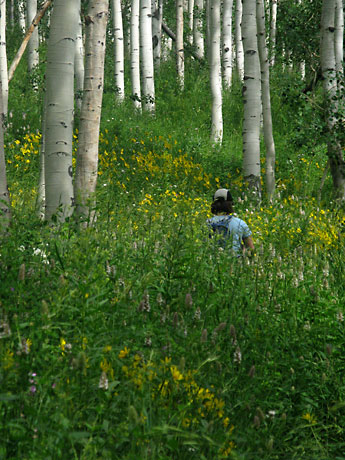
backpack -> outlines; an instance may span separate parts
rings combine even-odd
[[[230,234],[229,226],[228,225],[232,217],[231,215],[227,215],[221,220],[217,222],[210,222],[209,224],[212,229],[213,233],[214,234],[210,233],[209,236],[211,238],[214,236],[218,237],[217,238],[217,244],[221,247],[225,248],[228,240],[229,240]]]

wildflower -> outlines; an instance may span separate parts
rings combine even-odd
[[[18,280],[20,281],[24,281],[25,279],[25,263],[24,263],[20,265],[18,275]]]
[[[302,415],[302,419],[303,419],[307,421],[312,425],[314,425],[318,422],[317,421],[316,417],[308,412]]]
[[[224,329],[225,329],[226,325],[226,322],[224,322],[220,323],[214,330],[215,335],[216,334],[220,332]]]
[[[106,372],[102,371],[101,376],[99,382],[98,388],[101,389],[107,390],[109,386],[109,384]]]
[[[11,350],[7,349],[3,358],[2,364],[5,371],[6,370],[10,369],[13,366],[14,362],[13,356],[14,354]]]
[[[47,256],[45,252],[39,248],[34,248],[33,253],[33,255],[40,256],[42,257],[42,262],[45,264],[49,265],[49,260],[47,260]]]
[[[66,342],[64,338],[60,338],[60,347],[63,353],[65,350],[65,348]]]
[[[145,340],[145,346],[150,347],[151,347],[152,343],[152,341],[150,337],[146,337]]]
[[[33,386],[30,386],[29,390],[32,395],[36,392],[37,389],[35,385],[31,385]]]
[[[255,374],[255,365],[252,365],[248,373],[248,376],[253,378]]]
[[[174,364],[170,368],[171,373],[174,380],[174,381],[178,381],[183,380],[183,375]]]
[[[205,329],[202,331],[201,338],[201,343],[205,343],[207,342],[207,338],[208,332],[207,334],[207,329]]]
[[[339,311],[336,316],[338,321],[341,322],[345,321],[344,320],[344,317],[343,312]]]
[[[161,316],[161,322],[163,325],[166,321],[167,317],[165,312],[163,312]]]
[[[260,420],[260,418],[256,415],[255,414],[253,421],[254,426],[257,428],[259,428],[261,423]]]
[[[176,327],[178,326],[179,322],[179,316],[177,312],[174,312],[173,319],[173,326]]]
[[[144,312],[150,312],[151,308],[149,301],[149,295],[146,291],[143,296],[138,308],[139,311]]]
[[[156,299],[159,306],[162,306],[164,304],[164,300],[162,294],[159,292]]]
[[[123,350],[120,351],[118,357],[121,359],[125,358],[129,353],[130,351],[130,349],[129,349],[125,346]]]
[[[187,308],[191,308],[193,304],[193,300],[191,294],[189,293],[187,293],[185,297],[185,304]]]
[[[9,324],[7,320],[7,318],[4,318],[6,319],[0,321],[0,338],[2,338],[9,337],[11,334],[11,330]]]
[[[229,331],[230,335],[234,342],[236,342],[236,330],[234,325],[230,325],[230,327]]]
[[[236,349],[234,353],[233,358],[234,363],[236,363],[240,364],[242,359],[242,355],[241,351],[239,347],[236,347]]]
[[[32,344],[32,342],[29,338],[27,339],[23,338],[21,342],[21,350],[24,354],[28,355],[30,353],[30,349]]]
[[[223,420],[223,425],[225,428],[229,425],[230,421],[229,417],[225,417]]]
[[[198,307],[195,312],[194,315],[194,319],[196,320],[200,320],[201,316],[201,311],[199,307]]]
[[[83,337],[82,342],[82,349],[85,350],[87,345],[88,340],[87,339],[86,337]]]

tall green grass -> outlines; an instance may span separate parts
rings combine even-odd
[[[321,203],[316,199],[325,161],[322,141],[308,152],[292,143],[296,120],[280,100],[278,83],[273,89],[277,121],[278,193],[276,202],[255,207],[248,203],[241,173],[241,113],[240,86],[224,96],[224,146],[214,149],[209,142],[210,104],[206,70],[199,69],[187,74],[185,93],[177,92],[172,65],[164,64],[157,80],[157,117],[135,114],[129,101],[118,107],[106,85],[100,142],[100,171],[97,195],[97,219],[93,226],[82,230],[73,220],[52,226],[39,221],[34,213],[38,172],[39,120],[30,119],[30,136],[24,138],[17,119],[7,134],[6,148],[13,213],[12,227],[1,242],[0,261],[0,385],[0,458],[22,459],[202,459],[219,458],[250,459],[343,459],[344,455],[344,368],[343,347],[344,325],[344,212],[328,201],[329,181]],[[255,256],[236,259],[215,247],[205,225],[213,192],[219,186],[230,186],[236,199],[236,211],[252,228],[256,251]],[[19,101],[13,108],[19,114]]]

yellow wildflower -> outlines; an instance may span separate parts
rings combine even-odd
[[[130,351],[131,350],[126,347],[124,347],[124,349],[120,351],[120,352],[118,356],[120,359],[125,358],[129,353]]]

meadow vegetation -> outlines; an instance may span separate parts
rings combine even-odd
[[[12,204],[12,225],[0,245],[0,458],[13,459],[223,459],[345,459],[344,306],[344,211],[332,198],[330,176],[318,196],[326,161],[321,115],[311,101],[298,96],[301,83],[295,74],[272,77],[273,114],[277,155],[277,191],[274,203],[266,202],[263,183],[263,200],[259,203],[249,202],[241,173],[241,90],[237,81],[224,98],[225,133],[223,147],[210,146],[210,105],[207,70],[191,62],[183,93],[176,88],[173,62],[166,62],[157,77],[157,116],[135,114],[129,100],[122,107],[115,104],[110,69],[107,73],[101,129],[96,221],[85,229],[73,220],[52,225],[40,221],[35,213],[39,168],[41,88],[22,97],[26,77],[21,66],[11,88],[9,127],[6,134],[7,172]],[[254,256],[234,260],[226,251],[219,251],[209,238],[205,223],[214,191],[220,187],[230,187],[236,202],[236,213],[250,225],[256,249]],[[78,139],[77,121],[73,145],[76,150]],[[263,179],[265,164],[262,156]]]

